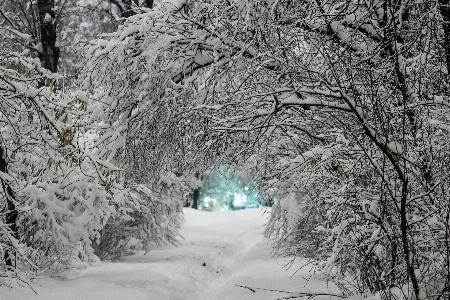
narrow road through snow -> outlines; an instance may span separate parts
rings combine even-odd
[[[184,300],[242,300],[249,299],[260,300],[280,298],[288,294],[259,290],[253,291],[235,285],[290,291],[294,292],[307,289],[316,292],[327,290],[326,284],[314,277],[309,268],[304,268],[293,275],[303,261],[298,261],[292,269],[286,270],[281,266],[289,262],[290,258],[274,258],[271,254],[271,248],[262,235],[267,218],[262,210],[254,209],[216,213],[185,209],[185,223],[179,232],[184,238],[179,247],[169,246],[155,249],[146,255],[140,253],[126,258],[120,262],[105,262],[102,267],[94,267],[79,271],[74,271],[66,275],[66,279],[46,277],[34,284],[37,296],[28,288],[8,290],[0,287],[0,300],[21,300],[25,299],[48,300],[102,300],[106,299]]]

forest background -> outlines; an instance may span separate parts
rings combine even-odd
[[[150,1],[3,0],[0,4],[0,179],[2,184],[0,206],[0,273],[3,286],[17,280],[26,283],[46,270],[86,266],[141,250],[149,251],[154,244],[174,243],[182,218],[182,207],[187,195],[198,193],[202,178],[216,163],[232,166],[241,177],[249,179],[267,204],[276,199],[265,233],[279,254],[306,257],[346,294],[370,292],[384,299],[399,298],[431,299],[450,298],[449,110],[450,106],[450,5],[448,0],[426,1],[396,0],[314,0],[241,0],[164,1],[155,5]]]

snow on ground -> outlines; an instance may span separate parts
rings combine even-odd
[[[0,300],[21,300],[25,299],[48,300],[108,300],[112,299],[173,300],[238,300],[253,299],[261,300],[285,297],[289,294],[259,290],[252,291],[235,285],[290,291],[337,292],[335,288],[328,290],[326,283],[316,278],[307,267],[295,272],[304,261],[298,259],[292,268],[286,271],[282,266],[289,262],[290,258],[276,258],[272,256],[270,246],[262,234],[267,217],[262,210],[256,209],[222,212],[207,212],[190,209],[185,209],[185,223],[179,232],[184,238],[180,247],[168,246],[155,249],[146,255],[142,253],[127,257],[119,262],[104,262],[102,266],[68,273],[64,279],[60,277],[46,277],[34,283],[33,287],[37,292],[37,296],[28,288],[0,289]],[[316,297],[315,299],[330,299],[330,297]]]

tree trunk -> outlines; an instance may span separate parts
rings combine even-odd
[[[191,207],[197,209],[198,209],[198,201],[200,194],[200,189],[202,188],[198,187],[200,188],[196,188],[193,193],[193,200],[191,204]]]
[[[113,0],[110,0],[110,2],[115,4],[119,9],[121,13],[121,17],[123,18],[127,18],[134,15],[135,13],[133,10],[133,1],[137,6],[139,2],[132,0],[122,0],[120,5],[117,1]],[[144,0],[143,6],[152,9],[154,4],[154,0]]]
[[[446,60],[447,72],[448,76],[450,76],[450,1],[448,0],[441,0],[439,1],[440,11],[443,21],[444,41],[445,58]]]
[[[145,6],[148,8],[152,9],[154,4],[154,1],[152,0],[145,0]]]
[[[57,73],[57,66],[60,54],[60,50],[56,42],[57,35],[56,28],[55,4],[54,0],[38,0],[39,19],[40,39],[42,47],[39,56],[42,66],[47,69],[53,73]]]
[[[9,226],[12,232],[14,238],[18,239],[18,228],[16,224],[18,213],[15,206],[14,202],[14,194],[12,189],[8,183],[3,180],[1,180],[3,191],[3,196],[6,201],[6,225],[10,225]],[[7,170],[6,151],[4,151],[3,147],[0,147],[0,171],[6,174]],[[10,258],[10,253],[7,248],[4,254],[4,259],[7,266],[12,266],[12,262]]]
[[[408,233],[407,210],[406,211],[407,201],[407,194],[409,190],[408,185],[408,180],[403,179],[403,185],[401,201],[400,205],[401,231],[401,235],[403,250],[404,258],[406,267],[406,271],[410,280],[416,300],[419,300],[419,296],[420,292],[419,283],[415,271],[414,267],[415,263],[414,259],[415,259],[414,247],[409,244]]]
[[[122,14],[121,12],[121,17],[126,18],[130,17],[130,16],[134,15],[134,11],[132,9],[132,0],[122,0],[123,5],[124,3]]]

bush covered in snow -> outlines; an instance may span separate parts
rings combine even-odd
[[[140,245],[137,249],[149,250],[151,243],[174,242],[182,219],[182,200],[184,188],[183,181],[171,174],[138,183],[120,166],[127,167],[117,154],[123,153],[126,140],[127,124],[107,114],[101,114],[96,101],[86,91],[62,91],[58,85],[62,77],[40,66],[41,62],[27,50],[21,52],[5,51],[2,43],[0,50],[0,121],[2,125],[0,134],[0,179],[1,183],[0,220],[0,285],[10,285],[13,278],[22,283],[48,269],[57,271],[70,267],[85,267],[99,262],[99,258],[114,258],[130,252],[126,246],[132,238]],[[29,36],[12,31],[26,44]]]

